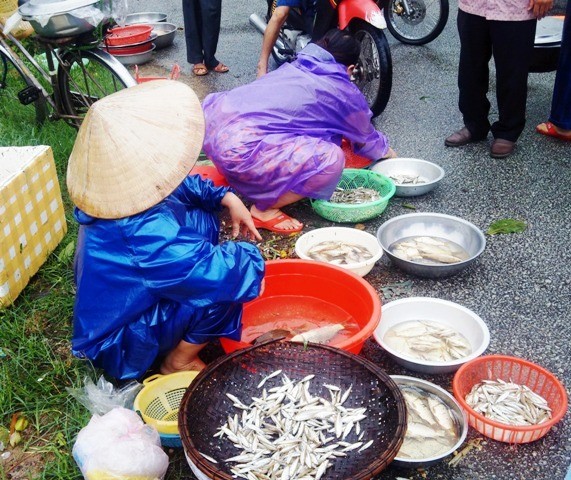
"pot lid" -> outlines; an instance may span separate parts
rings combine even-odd
[[[33,16],[50,15],[63,13],[97,3],[99,0],[30,0],[19,7],[19,11],[22,16]]]
[[[537,26],[535,40],[535,45],[544,45],[557,43],[561,42],[562,38],[564,20],[564,16],[549,16],[551,17],[546,17],[537,22]]]

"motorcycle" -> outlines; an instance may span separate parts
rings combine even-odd
[[[378,0],[379,7],[382,8],[388,29],[395,38],[403,43],[413,45],[423,45],[430,42],[439,36],[447,23],[449,12],[449,0]]]
[[[351,32],[361,45],[361,53],[352,75],[352,80],[364,95],[374,116],[379,115],[385,108],[389,100],[392,86],[392,60],[389,46],[383,31],[387,27],[381,10],[374,0],[339,0],[337,8],[337,25],[339,29]],[[289,13],[288,18],[281,30],[272,52],[272,56],[278,65],[291,61],[295,58],[297,53],[311,41],[311,34],[306,26],[313,23],[308,21],[300,11],[292,8]],[[250,23],[263,35],[275,7],[275,0],[267,0],[268,9],[265,20],[255,13],[249,17]]]

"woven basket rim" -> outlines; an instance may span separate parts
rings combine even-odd
[[[407,417],[405,400],[398,386],[387,373],[374,363],[365,358],[337,348],[313,343],[303,346],[289,342],[283,342],[290,344],[295,348],[310,348],[326,350],[345,357],[355,361],[380,378],[394,397],[397,411],[397,427],[393,438],[382,455],[376,456],[367,467],[352,476],[350,480],[368,480],[383,470],[396,456],[404,440],[407,424]],[[234,480],[234,477],[216,468],[202,456],[193,444],[185,417],[187,406],[192,394],[217,368],[239,356],[245,355],[254,350],[265,347],[273,343],[278,344],[280,339],[265,342],[242,349],[221,357],[210,364],[203,370],[190,385],[181,401],[179,412],[179,430],[184,450],[186,454],[197,468],[214,480]]]
[[[341,180],[345,174],[349,174],[353,175],[362,174],[373,178],[378,177],[390,186],[390,191],[379,199],[369,202],[358,204],[346,204],[331,202],[329,200],[315,199],[309,199],[312,205],[316,204],[325,207],[346,211],[355,210],[374,207],[390,200],[396,192],[396,185],[388,176],[371,170],[363,169],[343,169]]]

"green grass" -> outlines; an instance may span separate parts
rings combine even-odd
[[[48,121],[42,126],[35,125],[35,111],[33,106],[22,106],[17,99],[17,91],[22,88],[19,77],[12,75],[8,77],[9,89],[0,91],[0,146],[50,145],[53,151],[66,214],[68,232],[58,247],[20,295],[12,306],[0,311],[0,428],[9,428],[12,416],[16,413],[24,414],[30,421],[29,427],[22,433],[23,441],[12,453],[11,459],[5,462],[0,460],[0,480],[17,479],[55,479],[62,480],[83,478],[71,455],[77,432],[88,423],[91,413],[66,391],[66,387],[81,388],[86,375],[95,381],[102,372],[93,370],[88,364],[73,357],[70,350],[73,305],[75,293],[72,258],[67,247],[77,241],[77,225],[72,215],[73,206],[67,193],[65,178],[67,163],[77,132],[63,121],[53,122]],[[171,459],[166,479],[189,478],[189,470],[181,450],[169,452]]]
[[[50,145],[53,151],[65,205],[68,232],[56,250],[33,278],[12,306],[0,311],[0,426],[8,428],[13,414],[19,412],[29,418],[31,425],[22,433],[23,441],[12,453],[12,460],[0,463],[0,479],[21,478],[71,479],[81,477],[71,455],[72,446],[79,429],[86,424],[90,416],[89,412],[67,393],[65,387],[80,387],[84,376],[94,374],[86,365],[73,357],[70,351],[71,323],[74,297],[72,258],[62,253],[67,245],[76,239],[77,227],[72,217],[72,207],[65,188],[65,173],[67,162],[77,132],[63,122],[47,122],[42,126],[35,125],[35,112],[33,106],[22,106],[15,96],[20,87],[17,76],[9,75],[7,90],[0,90],[0,146]]]

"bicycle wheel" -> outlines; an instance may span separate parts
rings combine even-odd
[[[63,107],[69,117],[65,119],[74,127],[79,128],[90,106],[99,99],[128,87],[136,85],[136,81],[122,64],[114,57],[99,49],[91,49],[87,50],[66,50],[61,56],[57,74],[60,99]]]
[[[422,45],[430,42],[439,36],[447,23],[449,12],[449,4],[448,0],[390,0],[384,10],[387,27],[393,36],[402,43],[413,45]]]
[[[374,116],[378,116],[386,107],[389,100],[392,87],[392,60],[389,46],[383,31],[361,20],[352,22],[350,29],[361,46],[361,50],[359,60],[353,72],[353,80],[355,84],[363,93]]]
[[[33,104],[35,111],[35,119],[37,124],[42,124],[49,115],[49,111],[46,99],[36,83],[31,77],[23,66],[18,62],[4,45],[0,45],[0,56],[2,68],[2,74],[0,78],[0,89],[7,91],[9,95],[14,96],[14,99],[25,105]],[[14,74],[10,74],[8,67],[8,61],[14,68]]]

